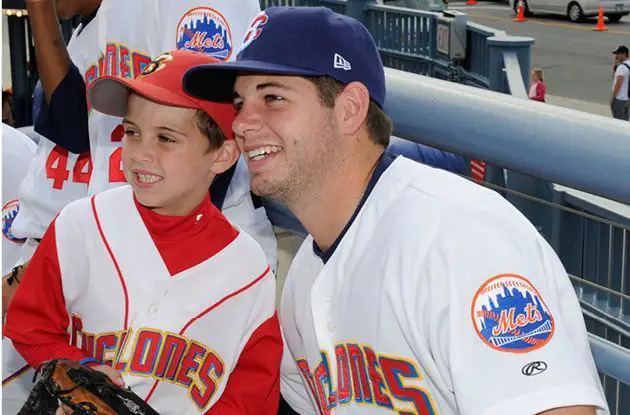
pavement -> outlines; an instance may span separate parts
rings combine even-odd
[[[606,117],[612,118],[610,107],[607,105],[588,101],[550,95],[546,95],[546,101],[547,103],[563,107],[582,111]]]

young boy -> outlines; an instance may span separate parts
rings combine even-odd
[[[279,373],[282,345],[274,304],[275,281],[261,248],[247,234],[237,231],[210,202],[207,189],[215,176],[231,167],[239,155],[230,130],[236,112],[232,105],[203,102],[185,94],[180,83],[184,72],[193,65],[215,61],[206,55],[187,51],[177,51],[158,56],[136,80],[107,76],[95,82],[88,92],[90,105],[101,112],[124,117],[125,136],[122,153],[124,173],[129,186],[113,189],[69,204],[52,223],[30,263],[8,311],[5,332],[28,363],[34,367],[51,358],[68,358],[90,364],[109,375],[118,384],[128,386],[161,414],[256,414],[267,414],[276,412],[279,398]]]

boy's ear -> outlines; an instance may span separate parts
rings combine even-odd
[[[236,163],[240,154],[234,139],[230,139],[228,140],[224,140],[224,143],[218,149],[214,150],[215,154],[215,159],[211,167],[211,171],[216,175],[220,174],[226,171]]]

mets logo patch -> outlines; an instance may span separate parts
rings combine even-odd
[[[232,53],[232,40],[230,28],[227,21],[221,13],[214,9],[206,7],[197,7],[186,12],[177,25],[176,41],[177,49],[184,49],[204,53],[223,61],[228,60]]]
[[[554,330],[554,320],[541,296],[533,285],[526,279],[520,276],[512,274],[500,274],[489,279],[478,289],[472,301],[471,312],[474,327],[481,340],[486,344],[496,350],[515,353],[525,353],[541,348],[551,340]]]
[[[20,239],[15,237],[11,232],[11,227],[14,220],[19,210],[19,201],[16,199],[10,201],[3,206],[2,211],[2,230],[4,237],[5,237],[12,242],[19,244],[24,243],[26,239]]]

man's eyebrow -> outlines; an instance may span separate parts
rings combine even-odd
[[[267,88],[277,88],[287,90],[295,91],[296,90],[292,87],[279,82],[271,81],[272,82],[268,82],[257,85],[256,88],[258,91],[263,90]]]
[[[279,82],[271,81],[272,82],[268,82],[257,85],[256,88],[257,91],[261,91],[268,88],[276,88],[288,91],[292,91],[297,92],[297,90],[296,89],[292,87]],[[233,99],[241,98],[240,97],[240,95],[235,90],[233,93]]]

